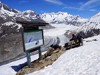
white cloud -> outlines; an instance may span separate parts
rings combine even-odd
[[[54,4],[63,5],[63,2],[62,2],[58,0],[44,0],[47,2],[53,3]]]
[[[85,3],[81,2],[77,3],[79,6],[80,7],[70,6],[66,6],[61,9],[68,9],[80,11],[85,11],[94,12],[98,12],[98,11],[95,7],[99,6],[100,4],[100,0],[89,0]]]
[[[69,6],[62,8],[64,9],[72,9],[80,11],[86,11],[96,12],[98,10],[94,9],[82,9],[80,10],[80,8],[74,7],[67,7]]]
[[[79,8],[73,7],[69,6],[71,7],[66,6],[68,7],[64,7],[63,9],[74,9],[79,10]]]
[[[89,8],[93,8],[99,5],[100,5],[100,0],[90,0],[88,1],[81,6],[80,9]]]

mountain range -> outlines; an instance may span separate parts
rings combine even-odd
[[[55,13],[54,12],[50,13],[45,13],[40,15],[41,19],[42,19],[47,22],[50,23],[57,24],[61,23],[59,24],[64,23],[67,25],[76,25],[74,26],[82,25],[85,21],[86,23],[87,19],[82,18],[78,15],[74,16],[69,14],[66,12],[59,12]]]
[[[82,18],[78,15],[73,15],[69,14],[66,12],[56,12],[56,13],[54,12],[50,13],[38,14],[35,12],[31,10],[27,10],[22,12],[15,9],[13,9],[8,6],[7,5],[0,2],[0,34],[2,29],[3,32],[2,27],[3,26],[7,27],[9,26],[11,28],[15,28],[14,30],[18,31],[19,28],[20,30],[21,25],[17,24],[16,21],[17,20],[28,21],[32,21],[38,19],[36,20],[41,20],[41,19],[47,22],[47,23],[54,24],[63,24],[61,23],[68,25],[81,26],[80,29],[86,31],[90,29],[96,28],[100,28],[99,23],[100,25],[100,13],[97,14],[89,19],[83,18]]]

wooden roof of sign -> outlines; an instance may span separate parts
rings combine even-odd
[[[45,26],[49,24],[47,23],[43,20],[39,19],[34,19],[36,20],[28,21],[15,21],[18,23],[23,24],[21,25],[25,28],[36,27]]]

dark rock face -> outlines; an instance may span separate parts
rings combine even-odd
[[[6,61],[8,62],[10,60],[15,58],[20,55],[24,53],[23,48],[22,37],[21,28],[18,28],[18,24],[14,22],[16,22],[16,20],[13,16],[9,16],[11,15],[7,14],[6,10],[7,11],[10,12],[8,13],[12,12],[16,14],[17,12],[18,14],[18,11],[14,9],[12,9],[6,5],[2,3],[0,3],[0,64]],[[4,9],[5,11],[3,11]]]
[[[81,38],[86,38],[91,37],[97,35],[99,35],[100,33],[100,29],[92,29],[90,30],[86,31],[88,32],[84,32],[82,31],[77,34],[81,36],[83,37]]]
[[[12,33],[8,35],[5,37],[0,37],[0,63],[6,61],[7,61],[14,58],[23,53],[23,47],[22,40],[22,36],[21,32],[19,33],[13,33],[15,34]]]

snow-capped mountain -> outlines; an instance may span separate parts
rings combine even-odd
[[[30,19],[35,19],[40,18],[38,14],[36,13],[34,12],[36,11],[29,10],[25,10],[27,11],[23,11],[22,14],[24,16]]]
[[[4,33],[2,33],[7,28],[9,31],[7,31],[8,32],[10,31],[11,32],[12,31],[12,32],[18,32],[20,29],[21,28],[21,25],[16,23],[16,19],[17,21],[33,21],[33,20],[40,20],[40,18],[39,15],[34,12],[34,11],[31,10],[24,11],[22,12],[15,9],[10,8],[9,6],[6,5],[7,5],[0,2],[0,33],[2,33],[2,34],[0,34],[0,37],[5,34]],[[12,31],[14,27],[14,31]],[[10,30],[11,30],[11,31]]]
[[[7,6],[7,5],[0,2],[0,14],[5,14],[10,16],[14,16],[16,12],[17,14],[19,11],[11,8]]]
[[[92,17],[86,22],[81,26],[83,27],[80,27],[80,31],[82,31],[86,32],[92,29],[100,29],[100,13],[98,13]]]
[[[40,19],[39,15],[34,12],[35,11],[29,10],[25,10],[27,11],[20,12],[16,14],[15,13],[15,17],[14,15],[15,19],[19,20],[19,19],[23,20],[22,19],[27,21],[31,21],[35,19]]]
[[[40,18],[38,14],[37,15],[34,11],[30,10],[27,10],[22,12],[15,9],[13,9],[8,6],[7,5],[0,2],[0,24],[1,22],[0,26],[1,25],[6,22],[11,21],[15,22],[16,20],[20,20],[31,21],[35,19],[39,19]]]
[[[22,26],[16,23],[14,18],[13,18],[16,13],[19,13],[19,11],[15,9],[13,9],[7,6],[7,5],[0,2],[0,37],[4,35],[7,35],[9,33],[18,32],[20,28],[18,28]]]
[[[100,12],[98,13],[89,19],[87,19],[89,20],[82,25],[82,26],[77,29],[77,33],[78,32],[85,38],[96,35],[100,34]]]
[[[75,26],[81,25],[88,20],[83,18],[82,18],[79,16],[75,16],[71,15],[66,12],[59,12],[55,13],[53,12],[51,13],[45,13],[40,15],[41,18],[46,21],[46,22],[56,24],[54,23],[58,24],[61,23],[65,23],[67,25],[77,25]]]

